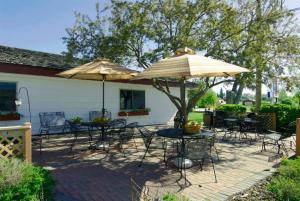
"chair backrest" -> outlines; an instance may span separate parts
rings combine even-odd
[[[64,126],[66,121],[64,112],[40,112],[39,115],[41,127],[46,127],[50,128],[53,127]]]
[[[102,117],[102,111],[90,111],[89,114],[89,120],[92,121],[96,118],[101,117]],[[106,110],[105,109],[104,116],[105,117],[111,119],[111,112]]]
[[[133,122],[131,123],[126,125],[126,128],[137,128],[138,126],[138,122]]]
[[[254,119],[256,119],[256,114],[254,112],[250,112],[252,113],[247,114],[247,118]]]
[[[290,122],[282,133],[283,138],[286,138],[291,136],[296,133],[296,121],[291,121],[293,122]]]
[[[125,119],[119,118],[121,119],[116,119],[112,120],[109,124],[109,127],[112,129],[125,129],[126,127],[127,120]]]
[[[138,129],[141,135],[143,140],[146,147],[150,145],[153,137],[155,133],[149,130],[144,127],[139,127]]]
[[[211,153],[211,149],[213,145],[212,138],[202,138],[204,139],[191,140],[187,143],[186,147],[187,151],[187,154],[190,159],[202,159],[204,158]]]

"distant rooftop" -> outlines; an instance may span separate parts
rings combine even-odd
[[[23,49],[4,46],[0,46],[0,63],[15,64],[33,66],[39,67],[50,68],[61,70],[63,70],[71,68],[80,65],[80,59],[75,59],[72,61],[67,61],[65,56],[59,54],[55,54],[36,51]]]

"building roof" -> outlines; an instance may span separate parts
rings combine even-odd
[[[13,64],[25,65],[30,66],[49,68],[60,70],[64,70],[80,65],[80,60],[78,59],[74,59],[73,61],[69,62],[67,61],[65,56],[58,54],[47,53],[43,52],[23,49],[4,46],[0,46],[0,63]]]

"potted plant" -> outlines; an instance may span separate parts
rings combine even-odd
[[[76,124],[80,124],[81,123],[83,119],[80,117],[78,116],[71,119],[72,124],[73,123]]]

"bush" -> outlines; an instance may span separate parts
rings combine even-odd
[[[279,169],[279,175],[275,177],[272,181],[267,187],[268,190],[274,193],[279,200],[299,201],[300,195],[300,158],[298,158],[294,160],[286,160],[282,161],[282,163]]]
[[[280,102],[283,104],[289,105],[293,105],[293,101],[291,99],[287,98],[285,99],[284,99]]]
[[[217,95],[214,91],[210,90],[197,102],[198,103],[196,105],[200,108],[214,108],[218,105],[219,101],[219,99]]]
[[[163,201],[188,201],[190,200],[181,195],[177,195],[170,193],[169,193],[163,197]]]
[[[277,131],[284,131],[288,124],[296,120],[296,118],[300,118],[300,107],[296,106],[292,106],[284,104],[265,104],[267,105],[262,105],[260,111],[262,113],[275,113],[277,118],[276,121]]]
[[[0,201],[23,201],[46,200],[51,200],[51,192],[54,182],[50,176],[48,171],[40,167],[34,166],[17,159],[10,160],[0,160]]]
[[[225,104],[223,105],[219,105],[221,106],[217,107],[217,110],[222,111],[229,113],[233,113],[238,114],[245,113],[247,109],[245,106],[234,104]]]

